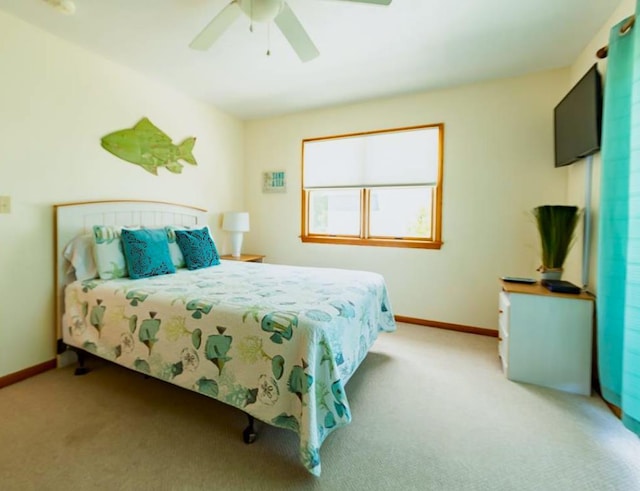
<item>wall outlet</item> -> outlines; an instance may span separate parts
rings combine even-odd
[[[9,196],[0,196],[0,213],[5,214],[7,214],[11,212],[11,197]]]

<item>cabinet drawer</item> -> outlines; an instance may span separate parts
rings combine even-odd
[[[498,348],[498,353],[501,360],[503,370],[505,374],[508,373],[509,355],[509,322],[510,306],[509,295],[505,292],[501,292],[499,296],[498,321],[499,328],[498,337],[499,341]]]
[[[508,344],[507,340],[503,338],[504,339],[500,339],[498,346],[499,356],[501,360],[503,371],[506,374],[508,371]]]
[[[510,306],[509,295],[505,292],[501,292],[499,296],[499,308],[498,312],[499,328],[499,334],[501,338],[505,338],[509,336],[509,322]]]

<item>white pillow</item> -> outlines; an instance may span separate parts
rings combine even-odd
[[[169,245],[169,249],[172,261],[176,269],[186,267],[186,263],[182,252],[177,243],[176,238],[175,230],[187,230],[192,228],[189,226],[178,226],[171,225],[163,227],[166,232]]]
[[[123,248],[120,236],[121,226],[94,225],[92,228],[93,232],[94,248],[95,260],[97,267],[98,274],[101,279],[114,279],[128,276]]]
[[[63,253],[63,257],[70,263],[70,267],[73,271],[76,279],[82,281],[89,279],[98,278],[98,273],[94,255],[94,239],[93,234],[88,233],[86,234],[81,234],[73,238],[65,247]]]

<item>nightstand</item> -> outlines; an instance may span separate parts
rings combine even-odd
[[[220,256],[221,259],[226,260],[232,260],[246,262],[251,262],[262,263],[265,256],[264,255],[246,254],[242,254],[239,256],[233,256],[230,254]]]
[[[594,297],[587,293],[573,294],[553,293],[538,283],[531,285],[502,282],[499,297],[499,353],[506,376],[510,380],[534,384],[588,396],[591,392],[592,336]]]

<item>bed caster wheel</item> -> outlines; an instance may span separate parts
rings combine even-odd
[[[245,444],[250,444],[254,443],[257,437],[257,434],[255,430],[254,425],[255,420],[254,417],[247,414],[249,423],[247,427],[243,431],[243,440]]]
[[[89,368],[85,364],[86,360],[85,351],[77,349],[79,350],[75,350],[78,360],[78,364],[74,372],[74,376],[81,376],[86,374],[89,372]]]
[[[257,434],[249,428],[246,428],[243,432],[243,440],[245,444],[250,444],[254,443],[257,437]]]

